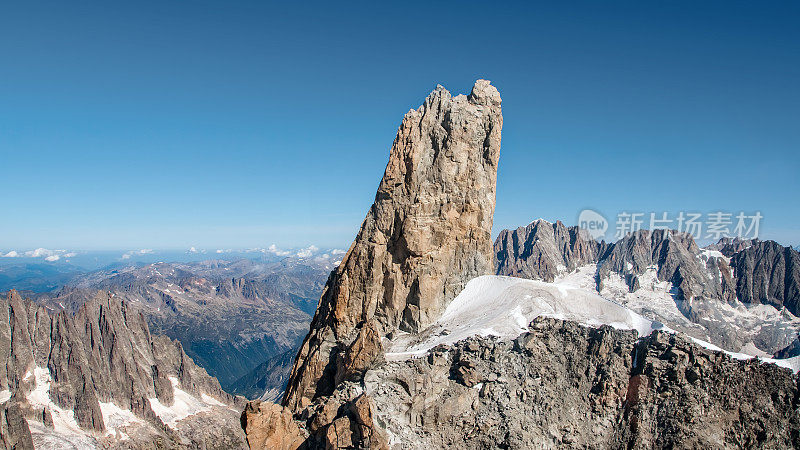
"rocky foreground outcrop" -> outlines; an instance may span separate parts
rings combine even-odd
[[[56,314],[23,298],[14,291],[0,299],[0,401],[2,405],[2,436],[7,448],[28,448],[30,442],[41,448],[77,447],[82,448],[122,446],[136,448],[191,446],[207,448],[242,448],[245,443],[235,412],[243,402],[222,391],[218,383],[184,353],[180,344],[166,337],[151,335],[142,314],[108,294],[101,294],[85,303],[73,314],[63,311]]]
[[[389,363],[370,371],[362,384],[349,387],[370,397],[377,406],[375,420],[402,449],[447,448],[526,449],[537,448],[797,448],[800,444],[800,401],[797,378],[789,370],[755,360],[741,361],[699,347],[681,336],[658,331],[640,341],[635,331],[617,330],[608,326],[593,329],[574,322],[539,317],[530,324],[530,330],[511,341],[474,337],[451,346],[435,348],[424,357]]]

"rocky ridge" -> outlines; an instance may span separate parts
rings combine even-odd
[[[755,240],[748,247],[733,254],[730,263],[733,268],[736,279],[736,295],[743,302],[751,304],[763,304],[770,305],[778,309],[785,308],[794,315],[800,316],[800,252],[789,247],[784,247],[773,241],[763,241]]]
[[[578,267],[598,260],[607,252],[608,244],[596,241],[577,227],[566,227],[559,221],[552,224],[540,219],[526,226],[513,230],[502,230],[495,241],[493,248],[495,257],[496,273],[511,276],[552,281],[563,271],[573,271]]]
[[[580,233],[579,227],[564,227],[559,221],[552,225],[541,220],[514,231],[503,230],[494,244],[497,274],[549,281],[558,280],[574,280],[584,275],[583,288],[593,284],[597,292],[669,327],[735,352],[743,352],[757,356],[777,354],[794,340],[800,330],[800,321],[794,311],[797,300],[797,274],[800,269],[796,262],[797,253],[772,242],[723,238],[716,244],[700,249],[689,234],[668,230],[638,230],[613,243],[598,242]],[[556,236],[578,236],[574,241],[565,241]],[[762,303],[776,308],[761,308]]]
[[[193,446],[207,448],[241,448],[245,446],[244,436],[238,426],[236,411],[243,402],[224,392],[217,381],[196,365],[184,352],[180,344],[164,336],[151,335],[142,314],[109,294],[100,294],[81,305],[73,315],[65,311],[54,313],[21,297],[13,291],[0,300],[0,389],[4,419],[3,438],[7,447],[28,448],[31,443],[38,448],[80,447],[169,448]]]

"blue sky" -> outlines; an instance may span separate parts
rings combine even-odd
[[[346,246],[351,241],[374,196],[394,135],[405,111],[418,106],[438,82],[454,93],[466,93],[476,78],[490,78],[504,99],[504,125],[494,230],[523,225],[538,217],[575,224],[579,210],[590,206],[611,218],[620,211],[761,211],[763,236],[794,245],[800,242],[800,82],[800,4],[787,2],[554,2],[550,4],[469,2],[439,3],[290,3],[197,1],[42,3],[34,1],[0,5],[0,166],[2,170],[0,250],[39,248],[87,249],[288,246]]]

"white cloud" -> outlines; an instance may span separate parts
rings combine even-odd
[[[22,252],[22,253],[12,250],[5,254],[0,256],[10,258],[18,257],[39,258],[43,258],[47,261],[56,261],[63,257],[69,257],[76,256],[75,252],[66,253],[68,252],[65,250],[53,250],[42,248],[36,248],[38,249]]]
[[[345,254],[346,252],[346,250],[338,249],[333,249],[332,251],[331,249],[331,254],[335,256],[338,255]]]
[[[139,250],[132,250],[122,255],[121,258],[124,260],[130,259],[133,255],[141,255],[150,254],[154,252],[152,249],[141,249]]]
[[[291,254],[291,253],[292,252],[279,249],[275,244],[272,244],[265,250],[276,255],[277,256],[287,256]]]
[[[314,246],[315,245],[310,245],[309,247],[302,249],[301,250],[297,252],[297,256],[301,258],[307,258],[311,256],[317,251],[319,250],[318,247]]]
[[[193,246],[187,251],[190,253],[198,253],[198,250]]]
[[[65,250],[51,250],[43,248],[37,248],[37,249],[30,251],[25,252],[25,256],[34,258],[43,257],[56,256],[65,253]]]

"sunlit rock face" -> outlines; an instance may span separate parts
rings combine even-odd
[[[359,373],[381,354],[380,338],[394,330],[417,331],[433,322],[470,279],[493,272],[491,231],[495,204],[495,190],[502,124],[501,99],[498,92],[488,81],[478,80],[469,95],[454,96],[440,86],[429,95],[423,105],[405,115],[391,149],[389,160],[374,201],[355,240],[341,264],[330,276],[308,334],[297,358],[283,403],[294,409],[304,406],[317,396],[330,394],[337,382]]]

